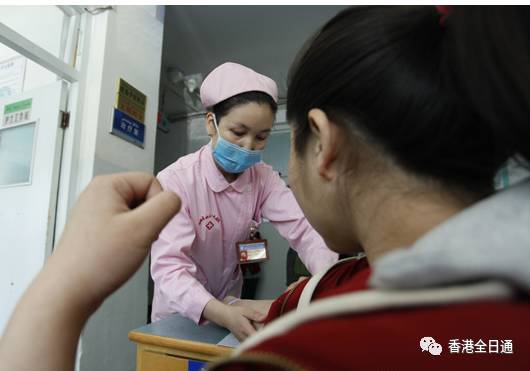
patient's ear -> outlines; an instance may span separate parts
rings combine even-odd
[[[308,120],[312,134],[314,135],[313,148],[309,148],[309,155],[313,156],[318,174],[326,180],[330,181],[336,179],[338,172],[338,156],[340,148],[343,144],[342,131],[339,126],[332,122],[324,111],[315,108],[310,110],[308,114]]]

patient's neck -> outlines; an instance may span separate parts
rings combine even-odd
[[[410,247],[415,241],[435,227],[465,208],[469,203],[435,191],[415,188],[405,191],[402,187],[383,186],[372,189],[362,202],[352,200],[351,210],[354,210],[354,220],[357,236],[370,264],[383,255],[395,249]]]

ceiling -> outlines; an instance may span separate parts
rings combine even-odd
[[[201,73],[205,76],[218,65],[227,61],[237,62],[250,67],[274,79],[278,84],[280,96],[285,96],[288,70],[297,52],[308,38],[328,20],[346,6],[166,6],[162,65],[162,75],[170,68],[177,68],[185,75]],[[174,94],[165,94],[164,112],[168,113],[191,112],[190,108],[183,104],[183,99]]]

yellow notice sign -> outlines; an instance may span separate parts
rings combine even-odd
[[[124,80],[120,78],[119,80],[116,101],[116,108],[128,114],[143,124],[145,120],[146,99],[146,95],[128,83]]]

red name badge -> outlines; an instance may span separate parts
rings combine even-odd
[[[240,264],[245,264],[259,262],[268,260],[269,257],[268,252],[267,240],[263,239],[258,239],[256,240],[251,240],[241,241],[236,243],[238,258]]]

